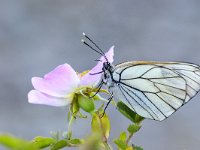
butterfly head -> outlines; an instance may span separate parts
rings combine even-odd
[[[105,71],[112,69],[111,68],[111,64],[110,63],[106,61],[106,62],[103,63],[103,67],[102,70]]]
[[[92,75],[103,73],[103,79],[105,84],[106,82],[106,81],[110,79],[112,77],[111,73],[112,74],[113,67],[111,63],[110,63],[103,50],[90,38],[84,33],[83,34],[83,35],[90,44],[88,44],[84,39],[80,40],[87,46],[95,52],[101,55],[104,59],[104,62],[102,59],[98,60],[95,60],[103,63],[102,70],[102,71],[96,73],[92,73]]]

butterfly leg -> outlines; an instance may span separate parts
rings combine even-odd
[[[110,98],[109,96],[108,101],[104,109],[103,113],[101,117],[103,117],[108,106],[112,100],[113,98],[113,92],[110,93]]]
[[[92,98],[98,94],[100,90],[104,83],[103,81],[103,79],[97,87],[97,90],[94,95],[93,95],[88,98]]]
[[[91,75],[95,75],[103,73],[103,71],[99,71],[101,72],[89,73]]]

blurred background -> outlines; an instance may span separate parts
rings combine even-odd
[[[115,45],[115,64],[125,61],[138,60],[171,61],[182,61],[200,64],[200,1],[196,0],[168,0],[164,1],[152,0],[125,0],[123,1],[105,0],[11,0],[0,0],[0,133],[9,133],[29,140],[38,135],[46,136],[50,136],[49,132],[59,130],[64,132],[67,128],[67,109],[40,105],[35,105],[27,103],[27,93],[33,88],[31,84],[31,77],[36,76],[42,76],[59,65],[67,62],[77,71],[81,72],[91,68],[97,63],[92,60],[99,58],[99,56],[81,43],[82,32],[86,33],[100,45],[100,47],[106,51],[113,45]],[[145,150],[195,150],[199,149],[200,137],[200,120],[199,116],[200,112],[200,94],[165,121],[159,122],[148,120],[144,120],[142,129],[132,140],[135,144],[143,146]],[[126,129],[130,121],[122,116],[111,104],[107,110],[111,118],[111,138],[119,136],[119,132]],[[90,131],[89,122],[83,120],[79,120],[74,123],[73,129],[76,137],[82,137]]]

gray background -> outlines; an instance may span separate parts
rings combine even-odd
[[[72,65],[75,70],[80,72],[89,69],[95,65],[94,59],[98,58],[99,56],[83,45],[80,41],[82,37],[82,32],[86,32],[106,51],[110,46],[115,45],[115,64],[125,61],[132,60],[180,61],[192,62],[200,65],[200,1],[196,0],[125,0],[121,1],[107,0],[4,0],[0,0],[0,132],[7,133],[11,133],[17,136],[30,139],[38,135],[49,136],[49,131],[54,130],[66,131],[67,127],[67,109],[47,106],[27,104],[27,93],[33,88],[31,84],[31,77],[36,76],[41,76],[50,71],[55,67],[66,62]],[[149,120],[144,120],[142,129],[133,139],[135,144],[143,146],[145,150],[195,150],[199,149],[200,141],[200,120],[199,116],[200,112],[200,93],[194,99],[168,119],[162,122],[157,122]],[[119,135],[119,131],[125,130],[130,122],[118,113],[114,106],[110,105],[107,111],[111,118],[111,138]],[[74,136],[81,137],[90,131],[88,121],[80,120],[74,123]]]

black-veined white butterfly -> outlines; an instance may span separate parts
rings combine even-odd
[[[103,67],[101,72],[102,74],[102,81],[100,84],[99,89],[104,84],[109,88],[110,93],[115,95],[121,100],[131,109],[141,116],[151,119],[161,121],[165,119],[171,115],[182,106],[187,103],[190,99],[194,97],[200,89],[200,66],[193,64],[189,63],[177,62],[159,62],[137,61],[127,62],[119,64],[115,66],[107,61],[103,63]],[[84,41],[82,42],[103,56],[107,59],[104,53],[87,35],[83,34],[90,42],[92,42],[97,49],[94,48],[90,45]]]

